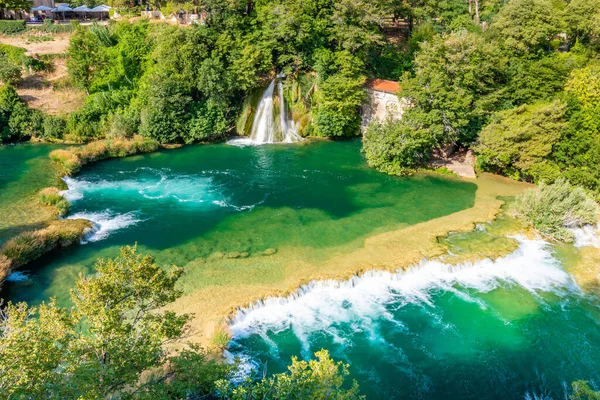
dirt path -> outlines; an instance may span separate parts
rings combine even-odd
[[[26,54],[30,56],[48,54],[62,54],[66,52],[69,44],[69,34],[62,34],[58,35],[52,35],[53,40],[40,42],[31,42],[28,40],[28,36],[0,37],[0,43],[24,48],[27,50]]]

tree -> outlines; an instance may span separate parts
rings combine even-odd
[[[566,25],[572,38],[576,41],[593,44],[595,46],[600,45],[600,0],[571,0],[565,10],[565,17]]]
[[[167,341],[180,337],[188,315],[178,316],[171,312],[158,312],[157,309],[175,300],[181,293],[175,289],[175,283],[183,272],[178,267],[166,272],[154,263],[152,257],[139,255],[135,247],[123,247],[118,258],[98,261],[96,265],[97,274],[91,277],[81,276],[71,294],[72,308],[61,308],[53,301],[36,308],[22,303],[15,305],[9,303],[2,313],[0,320],[0,392],[12,398],[79,398],[102,399],[136,384],[143,371],[163,365],[166,360],[162,345]]]
[[[280,374],[258,381],[249,380],[239,386],[230,382],[238,366],[225,363],[192,344],[177,353],[165,351],[164,344],[180,338],[190,316],[161,310],[181,294],[174,286],[184,270],[174,267],[168,272],[156,265],[151,257],[138,254],[136,247],[122,247],[119,257],[96,262],[96,275],[80,277],[71,293],[72,307],[59,307],[54,300],[31,308],[26,303],[10,304],[0,310],[0,399],[100,399],[115,398],[145,400],[171,400],[221,397],[229,399],[278,398],[359,399],[358,386],[355,381],[349,389],[343,389],[344,377],[348,375],[348,366],[332,360],[326,351],[316,352],[317,359],[306,362],[293,359],[289,374]]]
[[[406,76],[401,83],[402,89],[398,96],[407,98],[413,107],[411,111],[411,118],[414,124],[428,130],[437,143],[467,145],[473,142],[493,111],[499,108],[503,100],[504,93],[502,87],[506,80],[506,59],[495,45],[487,42],[477,34],[462,31],[448,34],[435,36],[432,40],[423,44],[415,59],[415,72],[413,77]]]
[[[389,119],[383,122],[375,121],[370,123],[364,136],[362,150],[370,166],[380,171],[395,175],[400,175],[424,164],[429,159],[434,143],[433,138],[424,130],[414,126],[410,122],[409,116],[400,121]]]
[[[567,111],[566,105],[558,100],[551,103],[541,103],[521,106],[517,108],[500,112],[490,124],[484,128],[480,135],[479,142],[475,149],[480,167],[486,170],[503,173],[518,179],[522,179],[538,181],[542,179],[555,180],[561,172],[550,158],[553,148],[558,142],[567,123],[565,116]]]
[[[380,0],[339,0],[335,2],[332,18],[332,37],[337,43],[340,49],[347,50],[354,53],[365,48],[367,49],[375,45],[383,43],[383,36],[381,30],[381,25],[385,13]]]
[[[96,74],[96,71],[102,68],[102,59],[100,49],[101,44],[97,36],[92,33],[89,29],[79,27],[71,37],[69,46],[67,52],[67,64],[69,75],[75,84],[86,91],[90,88],[92,81]]]
[[[534,53],[538,50],[550,50],[550,44],[555,35],[563,32],[562,8],[565,4],[561,1],[545,0],[510,0],[495,17],[490,28],[495,35],[503,44],[506,49],[517,54]]]
[[[32,7],[33,2],[29,0],[0,0],[0,10],[3,9],[18,11],[21,10],[28,10]]]
[[[333,399],[338,400],[361,399],[358,385],[355,380],[349,389],[343,389],[344,379],[349,373],[349,366],[342,363],[333,361],[326,350],[322,350],[315,353],[316,359],[308,361],[299,361],[296,357],[292,357],[292,364],[288,367],[289,373],[276,374],[255,383],[250,381],[238,387],[234,386],[229,382],[220,381],[219,390],[223,399],[239,400],[262,399]]]

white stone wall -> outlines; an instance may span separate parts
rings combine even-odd
[[[404,112],[407,106],[407,101],[403,99],[399,99],[398,96],[392,93],[367,88],[368,99],[367,104],[363,105],[362,116],[362,124],[365,128],[371,121],[376,119],[380,121],[384,120],[389,116],[395,119],[401,119]]]

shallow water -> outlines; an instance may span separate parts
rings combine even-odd
[[[56,176],[56,169],[48,158],[48,154],[53,150],[65,146],[23,143],[15,145],[0,145],[0,243],[24,230],[35,229],[39,223],[48,218],[48,213],[43,210],[37,209],[35,195],[39,189],[56,184],[58,180]]]
[[[156,255],[158,263],[184,266],[198,259],[209,259],[202,267],[202,277],[184,280],[187,292],[206,284],[236,281],[234,270],[211,274],[210,255],[235,252],[253,257],[268,249],[293,249],[294,259],[324,262],[335,252],[345,252],[362,245],[362,240],[368,236],[450,214],[473,206],[476,185],[446,178],[426,176],[406,178],[390,177],[368,169],[360,154],[360,141],[344,142],[319,142],[308,145],[282,145],[245,147],[221,145],[193,146],[123,159],[104,161],[85,168],[77,177],[64,180],[70,188],[64,194],[73,202],[69,218],[87,218],[95,223],[95,232],[86,239],[86,244],[45,257],[28,267],[29,281],[8,282],[3,296],[12,300],[23,300],[35,303],[53,296],[64,302],[79,272],[91,272],[95,258],[116,255],[119,246],[138,242],[143,251]],[[258,274],[253,279],[259,281],[271,278]]]
[[[375,273],[343,283],[319,282],[304,290],[303,295],[295,300],[272,299],[264,306],[240,314],[231,326],[235,336],[229,350],[249,367],[274,373],[284,371],[291,356],[300,354],[305,359],[321,348],[329,349],[333,357],[350,364],[351,377],[357,380],[367,398],[482,399],[565,398],[572,381],[582,379],[600,383],[600,361],[597,356],[600,349],[599,302],[584,295],[552,255],[552,250],[545,242],[522,240],[518,251],[494,263],[487,261],[453,266],[431,261],[401,274]]]

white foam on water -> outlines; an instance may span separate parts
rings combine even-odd
[[[262,143],[256,142],[250,138],[238,137],[239,138],[234,138],[227,141],[226,144],[239,147],[255,146],[259,146],[267,143]]]
[[[12,273],[5,279],[8,282],[22,282],[27,281],[29,280],[29,276],[25,273],[21,271],[16,271]]]
[[[171,199],[183,203],[196,203],[200,204],[217,195],[210,176],[198,175],[174,175],[168,170],[160,170],[149,168],[142,168],[146,175],[137,179],[103,180],[91,181],[68,177],[62,178],[69,188],[61,193],[67,200],[74,202],[81,199],[87,194],[99,192],[107,193],[114,192],[127,192],[131,195],[139,195],[150,200]]]
[[[574,244],[577,248],[592,246],[590,247],[600,248],[600,235],[599,237],[600,230],[598,226],[588,225],[580,228],[572,229],[570,230],[573,232],[575,239]]]
[[[89,233],[81,243],[94,242],[107,238],[112,232],[137,224],[143,220],[138,218],[135,212],[131,212],[123,214],[117,214],[109,210],[106,210],[101,212],[79,212],[69,216],[68,219],[83,219],[91,221],[93,226]]]
[[[239,310],[230,323],[234,341],[256,333],[264,337],[268,331],[279,332],[290,328],[303,343],[303,348],[308,346],[307,338],[310,333],[318,331],[333,332],[338,324],[349,323],[357,328],[368,332],[379,318],[392,319],[392,315],[386,306],[392,304],[397,308],[410,304],[416,304],[429,309],[434,306],[432,299],[433,292],[441,290],[464,293],[466,300],[470,297],[465,291],[489,292],[501,286],[516,285],[527,290],[536,296],[543,292],[553,292],[560,295],[579,290],[572,277],[561,268],[558,261],[552,256],[547,243],[541,240],[529,240],[519,237],[520,247],[516,252],[495,261],[486,260],[454,266],[437,261],[424,261],[419,265],[394,273],[379,271],[372,271],[345,281],[314,281],[302,287],[286,298],[271,298],[258,302],[247,308]]]

